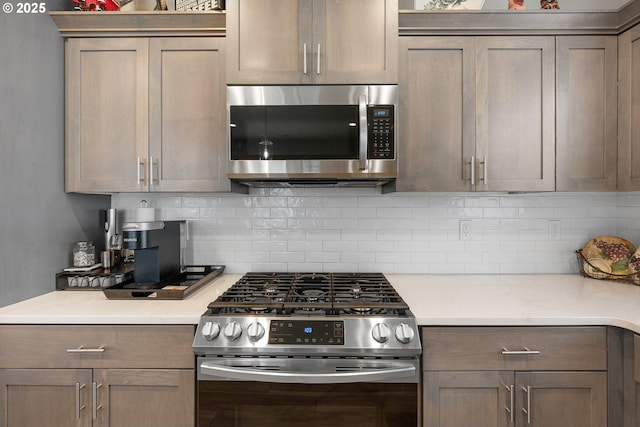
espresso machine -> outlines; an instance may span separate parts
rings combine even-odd
[[[152,221],[150,222],[134,222],[124,223],[122,227],[124,249],[133,250],[133,277],[135,282],[141,285],[160,282],[181,272],[182,262],[182,230],[186,225],[185,221]]]

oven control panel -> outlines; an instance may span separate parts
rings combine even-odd
[[[264,355],[288,355],[358,356],[362,355],[373,356],[413,356],[421,353],[421,345],[417,325],[414,318],[402,317],[345,317],[320,319],[312,316],[277,316],[273,317],[247,316],[218,317],[205,315],[201,319],[194,338],[193,349],[196,354],[239,355],[259,354]]]
[[[268,340],[269,344],[312,345],[344,345],[344,321],[324,321],[283,319],[283,320],[270,320],[269,338]]]
[[[394,120],[394,105],[376,105],[376,106],[367,106],[368,142],[367,158],[372,159],[392,159],[395,157]]]

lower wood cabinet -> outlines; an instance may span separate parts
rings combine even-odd
[[[424,427],[444,427],[459,426],[492,427],[523,426],[607,427],[607,373],[606,328],[489,328],[423,328],[423,394],[424,400],[423,413]]]
[[[34,326],[0,326],[0,427],[23,427],[27,426],[50,427],[108,427],[189,427],[195,425],[195,382],[194,359],[191,348],[194,330],[192,326]]]

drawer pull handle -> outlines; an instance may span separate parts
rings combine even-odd
[[[505,406],[506,411],[510,414],[510,423],[513,424],[514,422],[514,413],[513,409],[514,407],[514,387],[515,386],[511,385],[509,386],[505,386],[510,395],[510,397],[509,402],[510,406]]]
[[[93,420],[97,419],[98,415],[98,411],[102,409],[103,407],[102,405],[98,405],[98,389],[102,387],[102,383],[99,384],[93,381],[92,386],[93,410]]]
[[[86,407],[85,405],[81,405],[81,390],[85,388],[85,384],[81,384],[77,382],[76,385],[76,419],[80,419],[81,415],[81,411],[83,411]]]
[[[69,353],[103,353],[105,350],[105,346],[103,345],[97,348],[86,348],[82,345],[77,348],[71,349],[67,349],[66,352]]]
[[[527,424],[531,424],[531,388],[532,387],[528,386],[525,388],[523,385],[522,389],[527,395],[526,403],[527,405],[526,409],[522,408],[523,414],[524,412],[527,416]]]
[[[501,354],[505,356],[526,355],[539,355],[541,352],[538,350],[532,350],[524,346],[523,350],[510,350],[506,348],[503,348]]]

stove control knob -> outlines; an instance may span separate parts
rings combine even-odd
[[[399,342],[403,344],[407,344],[413,340],[415,336],[415,332],[409,325],[405,323],[401,323],[396,327],[395,334],[396,338]]]
[[[261,324],[257,322],[252,322],[254,323],[249,324],[247,328],[247,335],[250,341],[255,342],[259,340],[263,337],[265,333],[265,329]]]
[[[241,336],[242,332],[242,328],[240,324],[236,321],[231,321],[225,326],[224,333],[225,337],[229,339],[230,341],[234,341],[236,340]]]
[[[384,343],[388,341],[390,334],[390,330],[388,326],[384,323],[377,323],[372,330],[372,336],[374,340],[380,343]]]
[[[210,341],[214,339],[219,335],[220,331],[220,327],[219,323],[215,322],[207,321],[203,326],[202,331],[202,335],[205,340]]]

